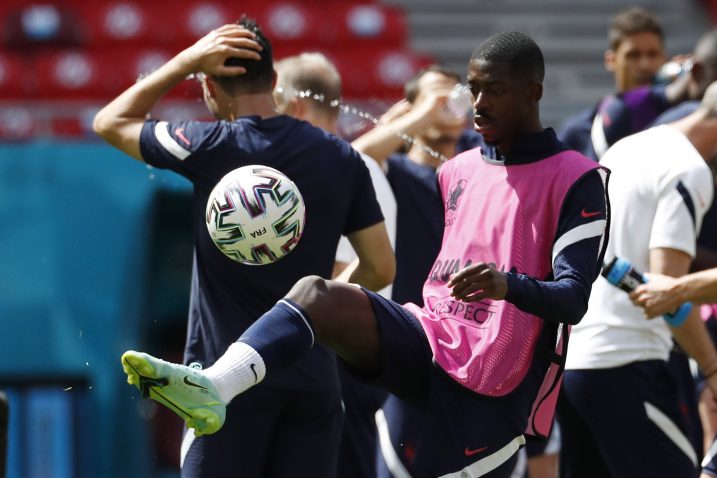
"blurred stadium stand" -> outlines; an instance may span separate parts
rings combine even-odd
[[[316,0],[270,2],[255,0],[238,3],[223,1],[159,0],[148,2],[116,0],[93,2],[82,0],[35,2],[24,0],[5,0],[0,8],[0,109],[13,113],[0,115],[0,140],[25,140],[38,137],[89,137],[89,112],[118,94],[141,75],[150,72],[211,29],[236,19],[243,13],[255,17],[273,41],[277,59],[303,51],[321,51],[336,61],[345,81],[344,94],[346,100],[377,112],[402,95],[403,85],[417,70],[434,60],[408,47],[408,29],[402,8],[358,0],[323,2]],[[171,107],[174,113],[200,119],[206,117],[198,84],[188,80],[171,92],[162,107]]]
[[[546,80],[541,110],[544,126],[559,126],[566,117],[597,102],[600,97],[613,91],[613,80],[603,67],[602,58],[607,46],[607,29],[611,19],[617,11],[635,5],[643,6],[659,17],[665,30],[667,52],[671,55],[691,52],[698,37],[711,27],[705,4],[713,5],[713,11],[717,13],[717,0],[540,0],[506,0],[496,1],[474,0],[450,0],[438,2],[431,0],[387,0],[383,2],[405,9],[411,35],[410,47],[429,53],[462,73],[466,71],[467,59],[480,41],[493,33],[512,30],[522,31],[532,36],[542,48],[546,59]]]

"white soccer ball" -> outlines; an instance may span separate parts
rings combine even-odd
[[[206,209],[206,222],[209,234],[219,249],[230,258],[241,263],[251,265],[260,265],[272,263],[287,255],[297,244],[303,233],[305,220],[305,204],[297,186],[286,176],[278,170],[263,165],[252,165],[235,169],[224,176],[214,188],[209,197]]]

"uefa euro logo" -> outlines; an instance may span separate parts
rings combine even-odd
[[[445,200],[446,206],[445,225],[446,227],[452,225],[455,221],[459,201],[466,188],[467,181],[465,179],[461,179],[450,188]]]

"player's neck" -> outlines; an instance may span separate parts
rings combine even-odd
[[[543,132],[544,130],[539,118],[534,119],[530,124],[520,130],[521,132],[514,134],[514,136],[499,143],[495,143],[495,147],[501,156],[509,156],[516,141],[520,141],[522,136]]]
[[[276,104],[271,94],[264,93],[252,94],[241,95],[231,99],[227,106],[226,119],[233,121],[240,117],[247,116],[259,116],[263,118],[273,117],[278,115]]]

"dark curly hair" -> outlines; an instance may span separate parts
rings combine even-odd
[[[471,60],[476,60],[509,64],[511,72],[526,80],[541,83],[544,78],[545,70],[543,54],[538,45],[528,36],[519,32],[508,32],[496,34],[488,38],[476,48],[471,56]]]
[[[243,16],[235,23],[253,32],[256,36],[255,40],[262,46],[263,50],[260,52],[261,60],[244,59],[233,57],[226,60],[225,65],[230,66],[240,66],[246,68],[246,73],[236,76],[215,76],[214,79],[224,91],[233,96],[243,92],[251,94],[271,92],[273,77],[273,56],[271,43],[253,18]]]

